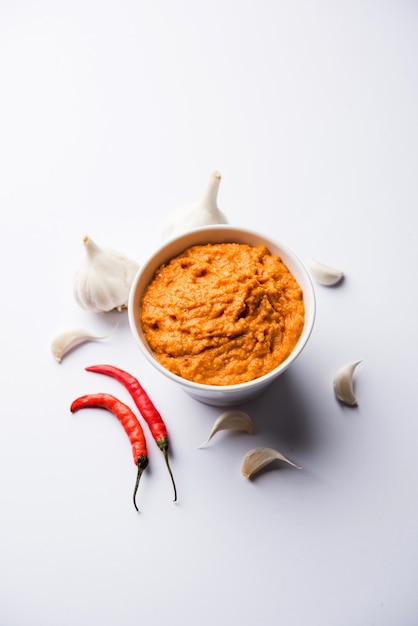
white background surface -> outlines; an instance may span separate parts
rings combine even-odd
[[[2,299],[0,458],[0,625],[5,626],[64,626],[158,624],[211,624],[411,626],[417,623],[418,527],[416,369],[417,339],[416,240],[418,115],[418,4],[412,0],[207,2],[126,0],[54,2],[1,0],[0,9],[0,176]],[[199,450],[220,410],[197,403],[149,367],[131,338],[126,315],[95,316],[78,309],[72,295],[72,276],[82,256],[84,234],[141,262],[160,244],[161,221],[169,210],[199,198],[213,170],[222,173],[218,204],[232,223],[270,234],[292,248],[304,261],[309,255],[346,270],[346,281],[335,290],[317,286],[317,321],[310,343],[291,369],[259,399],[241,407],[255,420],[254,435],[221,433],[204,449]],[[131,496],[135,475],[129,443],[116,419],[105,411],[68,412],[71,401],[82,393],[107,391],[130,403],[126,391],[115,382],[84,371],[86,365],[109,361],[137,375],[166,419],[172,443],[171,462],[180,498],[175,505],[161,452],[149,441],[150,466],[139,485],[140,515],[132,507]],[[79,325],[100,334],[112,328],[118,319],[119,327],[108,342],[84,345],[58,365],[50,353],[50,338],[59,331]],[[276,465],[250,482],[241,477],[241,460],[250,447],[274,446],[304,468],[300,471]],[[343,363],[363,358],[354,378],[359,407],[351,410],[336,402],[332,389],[333,374]]]

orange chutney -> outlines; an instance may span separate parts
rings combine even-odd
[[[272,255],[266,247],[235,243],[194,245],[158,269],[144,293],[141,305],[140,319],[145,337],[156,359],[166,368],[180,377],[199,383],[214,385],[230,385],[250,381],[267,373],[284,361],[294,349],[303,329],[305,313],[302,290],[295,278],[277,255]]]

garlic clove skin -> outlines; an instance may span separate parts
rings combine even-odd
[[[104,340],[110,337],[114,329],[109,334],[102,336],[94,335],[83,329],[73,329],[59,334],[51,341],[51,350],[55,359],[60,363],[66,354],[78,346],[87,342]]]
[[[325,286],[332,286],[337,284],[342,281],[344,276],[344,272],[340,269],[335,268],[318,261],[311,257],[307,259],[307,265],[309,270],[311,274],[318,283]]]
[[[120,311],[127,308],[130,288],[139,266],[136,262],[117,252],[109,249],[100,247],[89,237],[85,235],[83,242],[85,247],[86,255],[75,274],[73,282],[73,294],[78,304],[84,309],[94,312],[102,313],[114,310]]]
[[[277,460],[283,461],[298,469],[302,468],[291,461],[275,449],[266,447],[259,447],[249,451],[244,457],[242,465],[242,474],[245,478],[249,479],[256,473],[274,461]]]
[[[199,448],[204,447],[212,438],[216,433],[222,430],[238,430],[250,434],[253,430],[253,424],[249,415],[242,411],[233,409],[222,412],[215,421],[208,438]]]
[[[221,176],[219,172],[215,171],[211,175],[205,192],[201,200],[192,204],[176,209],[167,215],[163,223],[162,232],[162,237],[164,241],[177,236],[189,230],[208,225],[229,223],[226,215],[218,208],[217,199]]]
[[[353,380],[355,368],[363,361],[359,360],[354,362],[346,364],[339,369],[336,374],[333,381],[333,386],[336,397],[341,401],[346,404],[353,407],[358,405],[358,401],[354,394],[353,387]]]

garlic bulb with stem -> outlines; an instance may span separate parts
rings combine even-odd
[[[203,226],[217,224],[224,224],[229,222],[223,212],[218,208],[217,199],[221,176],[219,172],[215,171],[211,175],[205,192],[201,200],[192,204],[176,209],[167,215],[163,223],[162,236],[164,240],[175,237],[189,230]]]
[[[136,262],[117,252],[109,249],[100,247],[89,237],[85,235],[83,242],[85,247],[86,255],[75,274],[73,282],[73,293],[78,304],[84,309],[94,312],[104,313],[114,310],[120,311],[127,308],[129,292],[134,277],[140,266]]]

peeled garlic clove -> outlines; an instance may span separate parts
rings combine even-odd
[[[339,269],[326,265],[310,257],[307,261],[308,268],[310,272],[315,279],[318,283],[326,286],[330,286],[334,285],[338,283],[343,279],[344,275],[343,271]]]
[[[101,313],[116,310],[120,311],[127,308],[129,293],[133,279],[139,267],[136,262],[115,251],[100,247],[89,237],[85,235],[83,242],[85,247],[86,255],[80,264],[73,281],[73,293],[78,304],[84,309]]]
[[[249,415],[244,412],[237,410],[229,410],[220,414],[218,418],[216,419],[208,438],[200,447],[200,448],[207,444],[218,431],[225,430],[239,430],[247,433],[251,433],[253,429],[253,424]]]
[[[60,363],[66,354],[76,347],[84,343],[91,341],[98,341],[106,339],[111,335],[99,336],[93,335],[83,329],[74,329],[61,333],[52,340],[51,347],[52,353],[55,359]]]
[[[217,205],[217,196],[221,177],[220,173],[215,171],[210,177],[207,188],[203,197],[200,201],[177,209],[168,214],[163,223],[162,236],[164,240],[174,237],[187,231],[196,228],[207,225],[228,223],[226,216],[220,211]]]
[[[242,467],[242,473],[245,478],[249,479],[257,472],[273,461],[278,460],[283,461],[300,470],[301,468],[288,459],[275,449],[266,447],[260,447],[251,450],[244,456]]]
[[[362,362],[360,360],[347,364],[340,368],[334,378],[333,385],[336,397],[341,401],[350,406],[356,406],[358,403],[353,391],[353,379],[355,368]]]

